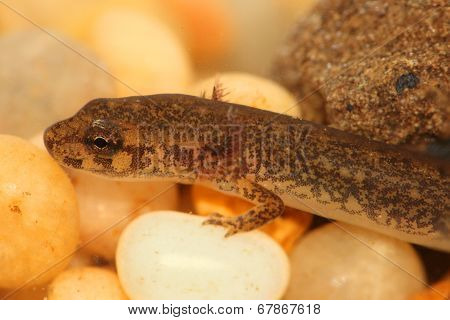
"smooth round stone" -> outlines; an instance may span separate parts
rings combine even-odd
[[[292,275],[288,291],[284,297],[287,299],[404,299],[424,288],[425,278],[423,266],[417,254],[410,244],[370,231],[357,227],[340,223],[331,223],[314,230],[302,238],[292,252],[290,257],[292,270]]]
[[[206,218],[172,211],[160,211],[141,215],[130,223],[124,231],[119,241],[116,257],[117,270],[121,284],[128,296],[133,299],[279,299],[284,292],[289,278],[289,263],[286,255],[279,245],[260,231],[238,234],[228,238],[224,237],[225,229],[217,226],[201,226]]]
[[[44,300],[47,296],[47,284],[43,284],[41,285],[34,286],[29,286],[16,291],[9,289],[0,289],[0,299],[5,300]]]
[[[112,77],[98,67],[103,65],[82,47],[59,35],[56,36],[76,51],[74,52],[47,34],[39,30],[34,30],[7,34],[0,38],[0,84],[0,99],[1,103],[0,114],[0,132],[29,138],[36,134],[55,122],[73,115],[77,111],[89,100],[100,97],[109,97],[115,95]],[[87,57],[84,60],[77,52]]]
[[[282,9],[280,0],[228,0],[227,3],[231,12],[234,30],[237,30],[235,39],[233,39],[233,47],[224,65],[227,70],[238,70],[262,75],[269,73],[274,54],[279,47],[286,35],[286,28],[284,25],[285,16]]]
[[[189,52],[198,67],[210,67],[220,62],[223,58],[232,48],[233,43],[239,32],[234,26],[233,16],[230,8],[229,1],[217,0],[168,0],[160,2],[165,8],[174,31],[180,34]]]
[[[160,0],[79,0],[75,1],[71,0],[42,0],[38,1],[32,0],[1,0],[24,15],[22,16],[5,6],[0,6],[0,32],[10,32],[35,28],[24,16],[38,25],[48,30],[56,30],[61,33],[69,36],[80,41],[85,42],[92,27],[93,21],[100,12],[114,5],[121,4],[141,10],[147,10],[151,12],[158,10]]]
[[[79,171],[69,170],[77,194],[80,212],[80,237],[81,243],[89,243],[83,250],[100,256],[110,261],[114,260],[118,241],[121,233],[127,224],[143,212],[165,209],[174,210],[178,209],[178,186],[171,182],[127,182],[105,179]]]
[[[68,256],[75,251],[79,239],[79,215],[75,191],[68,177],[57,163],[45,152],[28,142],[16,137],[0,134],[0,288],[16,288],[30,281],[29,285],[39,285],[47,282],[60,272],[69,262]]]
[[[432,283],[430,287],[426,288],[426,289],[414,294],[413,296],[409,297],[409,299],[420,300],[449,300],[450,296],[450,273],[447,273],[441,280],[435,283]]]
[[[96,267],[83,267],[79,268],[68,269],[57,276],[48,287],[48,300],[123,300],[127,298],[121,287],[116,273],[107,269]]]
[[[297,23],[299,19],[309,14],[314,6],[318,3],[319,0],[304,0],[300,1],[296,0],[283,0],[278,2],[281,8],[281,12],[283,15],[283,21],[282,23],[286,29],[285,30],[289,33],[293,26]],[[274,0],[272,1],[278,1]]]
[[[282,113],[294,117],[301,118],[301,105],[297,103],[295,97],[284,88],[273,81],[265,78],[242,72],[227,72],[220,73],[200,81],[191,88],[192,95],[203,96],[211,100],[214,89],[222,94],[219,100],[231,103],[240,104],[278,113]]]
[[[116,81],[117,90],[120,96],[158,93],[183,92],[192,79],[192,66],[187,52],[174,32],[159,18],[138,10],[134,10],[126,7],[113,7],[103,12],[95,21],[92,30],[92,45],[96,51],[106,62],[114,75],[121,81]]]

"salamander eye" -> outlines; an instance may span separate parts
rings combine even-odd
[[[100,137],[96,137],[93,142],[95,147],[96,147],[101,150],[107,147],[109,143],[106,138]]]
[[[87,148],[98,156],[103,157],[109,157],[115,154],[122,148],[123,144],[123,139],[120,128],[111,121],[103,120],[95,120],[91,125],[86,131],[84,139],[84,142]]]

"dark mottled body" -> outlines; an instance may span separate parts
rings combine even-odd
[[[132,97],[117,99],[98,99],[90,102],[72,118],[56,124],[46,131],[45,142],[51,154],[65,165],[118,179],[137,179],[172,178],[181,182],[211,184],[222,191],[236,193],[257,204],[252,210],[237,218],[227,218],[215,214],[207,222],[226,226],[231,234],[243,230],[251,230],[282,214],[285,204],[335,219],[352,223],[383,232],[408,241],[450,250],[450,238],[449,165],[391,146],[323,126],[282,115],[233,104],[181,95],[156,95],[144,97]]]

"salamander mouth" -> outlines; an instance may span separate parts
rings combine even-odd
[[[64,157],[63,162],[63,164],[72,168],[80,169],[82,166],[83,161],[82,159],[78,159],[69,157]]]

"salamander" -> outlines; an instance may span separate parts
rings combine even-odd
[[[237,217],[226,217],[215,212],[204,223],[226,227],[226,236],[242,231],[253,230],[281,215],[285,205],[333,219],[365,227],[410,242],[450,251],[450,236],[449,163],[394,146],[371,140],[326,126],[246,106],[180,94],[157,94],[159,95],[96,99],[89,102],[72,117],[54,124],[45,131],[44,140],[49,153],[63,166],[86,171],[108,178],[123,180],[168,180],[190,184],[197,183],[209,186],[226,193],[236,194],[254,203],[254,207]]]

